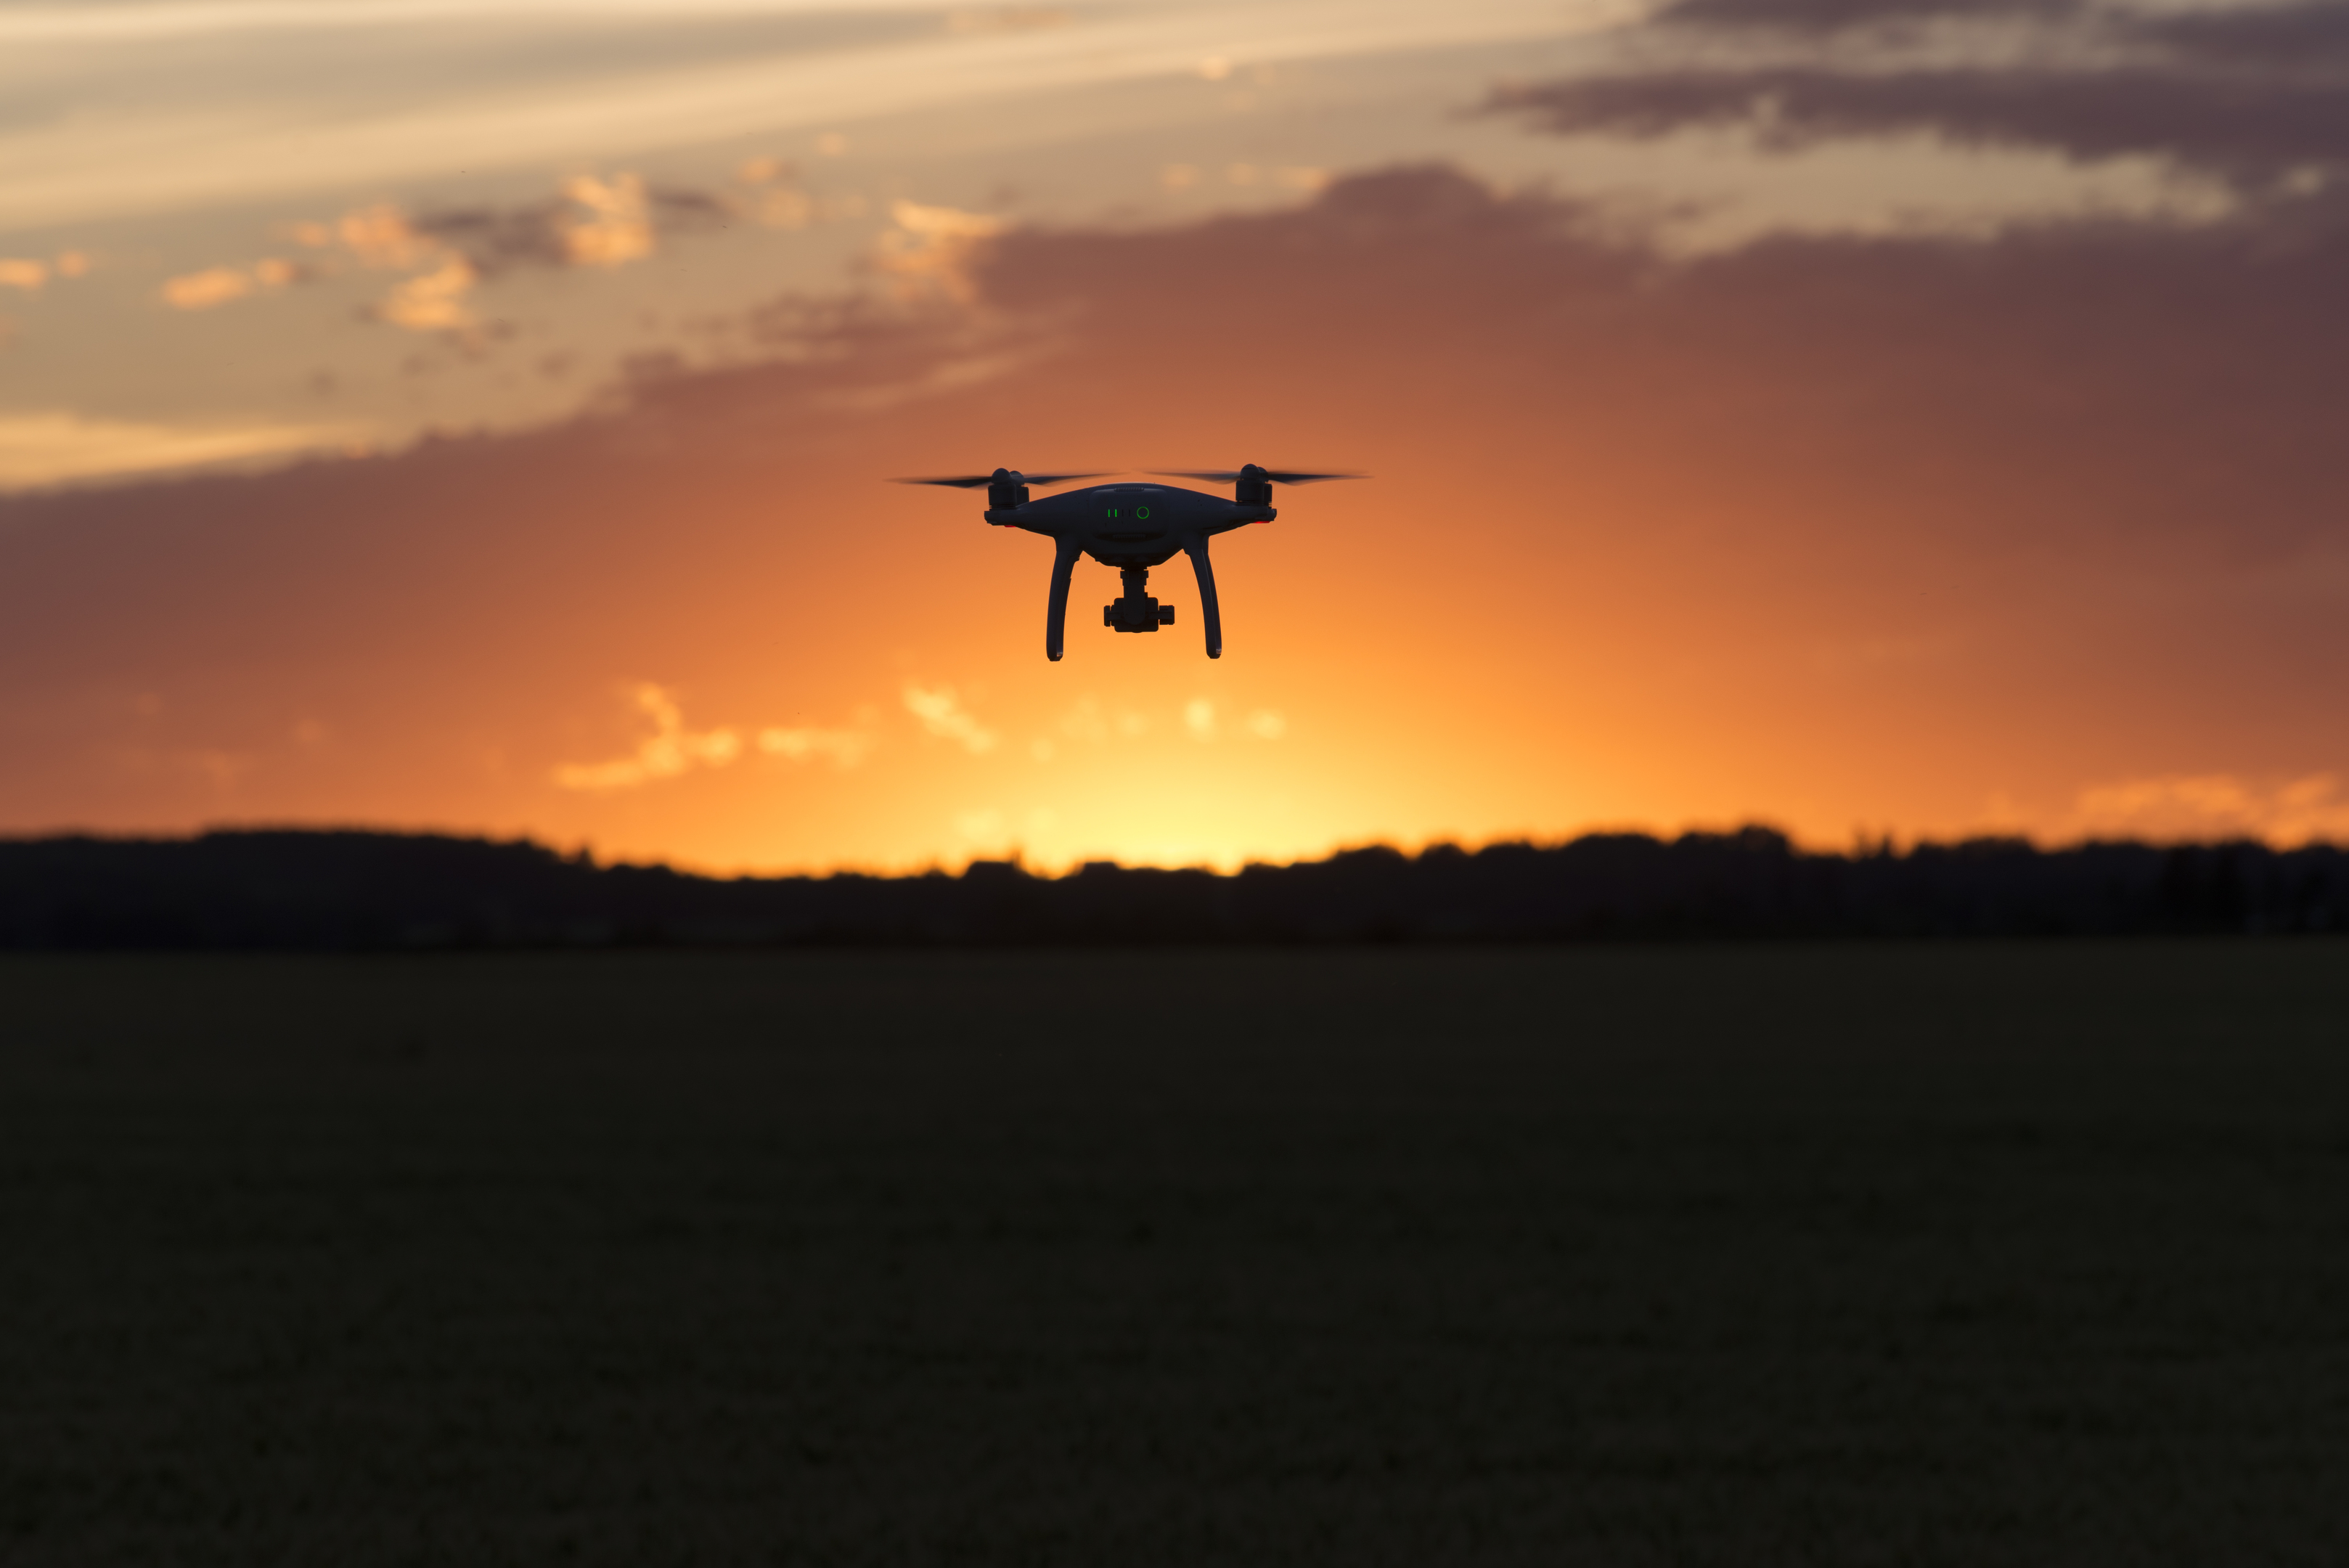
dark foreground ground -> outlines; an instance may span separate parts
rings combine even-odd
[[[358,959],[87,957],[0,959],[0,1563],[45,1564],[751,1563],[2337,1564],[2349,1560],[2349,940],[1258,952],[492,955]]]

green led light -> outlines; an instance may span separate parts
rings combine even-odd
[[[1150,508],[1144,505],[1135,507],[1135,518],[1140,519],[1147,519],[1150,515]]]

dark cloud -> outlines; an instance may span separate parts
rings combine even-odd
[[[1845,139],[1931,131],[1959,144],[2047,147],[2081,158],[2152,153],[2249,178],[2268,179],[2285,170],[2349,159],[2349,92],[2333,82],[2264,81],[2161,68],[2082,72],[1897,71],[1858,74],[1811,69],[1725,70],[1599,78],[1511,89],[1495,99],[1495,107],[1524,112],[1555,133],[1653,137],[1697,127],[1747,127],[1768,147],[1791,148]]]
[[[689,188],[655,184],[647,191],[647,205],[655,224],[663,231],[676,233],[698,232],[724,226],[738,217],[737,204],[721,195]]]
[[[2212,65],[2249,66],[2292,74],[2349,70],[2349,8],[2335,3],[2290,5],[2141,17],[2132,22],[2132,31],[2140,38],[2167,47],[2186,57]]]
[[[567,202],[552,201],[507,206],[448,209],[419,215],[410,224],[417,231],[463,254],[479,274],[489,276],[527,266],[560,267],[570,265],[570,251],[564,236],[565,223],[574,210]]]
[[[575,200],[552,199],[508,205],[442,209],[419,214],[409,226],[464,256],[476,272],[485,277],[530,267],[566,267],[582,260],[577,234],[595,215]],[[626,187],[627,205],[623,222],[642,223],[650,234],[666,236],[708,232],[738,220],[737,203],[724,194],[683,186]]]
[[[1652,20],[1656,25],[1724,29],[1765,29],[1810,34],[1827,34],[1865,27],[1935,19],[2020,16],[2052,19],[2077,16],[2092,10],[2090,0],[1683,0],[1661,11]]]
[[[2304,5],[2160,16],[2052,2],[1997,7],[1997,13],[2064,26],[2110,47],[2111,63],[2084,67],[1920,65],[1914,58],[1841,56],[1812,61],[1642,69],[1511,88],[1495,95],[1489,108],[1521,113],[1551,132],[1651,137],[1695,127],[1743,126],[1774,147],[1928,131],[1961,144],[2044,147],[2080,158],[2158,154],[2256,186],[2298,168],[2349,161],[2349,7]],[[1983,16],[1983,9],[1915,0],[1691,0],[1662,14],[1650,29],[1663,39],[1717,32],[1729,38],[1760,30],[1822,38],[1868,24]]]

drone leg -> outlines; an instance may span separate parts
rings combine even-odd
[[[1050,660],[1058,661],[1062,659],[1065,614],[1073,567],[1081,554],[1081,546],[1076,540],[1057,540],[1048,609],[1046,649]]]
[[[1201,599],[1207,656],[1212,659],[1219,659],[1221,650],[1221,632],[1219,608],[1215,582],[1209,558],[1207,539],[1203,536],[1191,539],[1185,547],[1195,567]]]

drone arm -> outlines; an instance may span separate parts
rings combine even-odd
[[[1081,545],[1074,539],[1062,538],[1056,541],[1056,553],[1051,579],[1048,612],[1046,649],[1049,660],[1057,661],[1062,659],[1065,613],[1074,565],[1081,553]]]
[[[1195,535],[1186,541],[1185,547],[1195,567],[1201,600],[1207,656],[1214,659],[1220,657],[1222,642],[1219,608],[1215,582],[1209,558],[1207,536]]]

